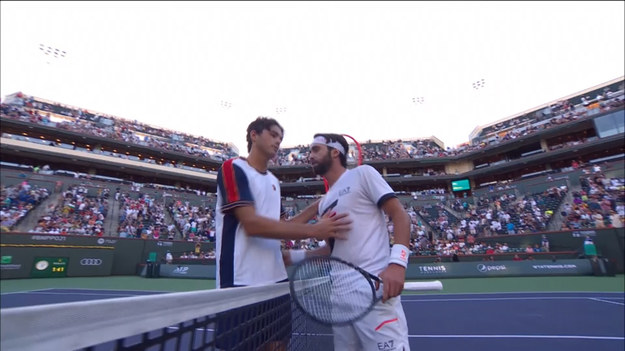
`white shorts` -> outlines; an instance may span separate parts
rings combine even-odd
[[[368,314],[351,325],[339,326],[333,326],[334,342],[334,349],[344,351],[409,351],[408,332],[407,323],[401,302],[401,297],[399,296],[382,303],[380,300]]]

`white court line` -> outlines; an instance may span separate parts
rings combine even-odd
[[[402,295],[402,303],[413,302],[442,302],[465,301],[494,301],[517,300],[571,300],[590,299],[586,296],[570,297],[520,297],[498,298],[462,298],[440,299],[404,299]],[[611,299],[625,299],[625,298],[615,297],[608,297]]]
[[[122,296],[129,297],[136,296],[138,295],[132,294],[109,294],[87,293],[81,292],[77,293],[61,292],[38,292],[35,294],[40,295],[63,295],[67,296],[72,295],[96,296]]]
[[[543,295],[556,294],[594,294],[592,295],[601,294],[614,294],[623,295],[625,291],[509,291],[507,292],[486,292],[482,293],[478,292],[466,292],[435,294],[424,295],[427,296],[437,296],[472,295],[500,295],[523,294],[539,294]],[[401,296],[424,296],[416,293],[414,294],[407,294]]]
[[[128,294],[136,292],[165,293],[172,293],[172,291],[165,291],[143,290],[130,290],[108,289],[100,289],[78,288],[50,288],[46,289],[28,290],[21,291],[7,292],[0,294],[1,295],[15,294],[40,293],[45,293],[49,291],[60,290],[79,290],[76,292],[60,292],[56,294],[72,294],[87,295],[90,293],[84,293],[79,291],[105,291],[109,292],[116,291],[120,293],[128,293]],[[106,295],[115,296],[115,294],[101,294]],[[128,295],[129,296],[135,296],[138,294]],[[50,292],[47,294],[55,294]],[[145,294],[139,294],[143,296]]]
[[[598,298],[588,298],[591,300],[601,302],[614,304],[618,305],[625,306],[625,303],[616,302],[607,300],[605,300]]]
[[[625,337],[599,336],[570,335],[476,335],[470,334],[472,335],[409,335],[410,338],[515,338],[538,339],[577,339],[600,340],[625,340]]]
[[[111,289],[91,288],[48,288],[50,289],[32,290],[30,291],[35,292],[39,291],[58,290],[68,290],[89,291],[107,291],[128,292],[151,292],[166,293],[170,293],[173,291],[167,291],[145,290],[133,290],[115,289]]]
[[[46,289],[28,290],[21,291],[7,292],[0,294],[2,295],[15,294],[19,294],[35,292],[40,292],[52,290],[55,290],[55,288],[49,288],[51,289]]]

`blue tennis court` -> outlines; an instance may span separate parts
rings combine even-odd
[[[620,292],[543,292],[535,293],[442,294],[438,295],[403,295],[402,299],[409,326],[411,349],[416,350],[439,350],[443,351],[472,350],[560,350],[575,351],[598,350],[623,350],[625,346],[625,294]],[[2,294],[1,308],[81,301],[158,294],[166,292],[117,290],[63,289],[45,289],[32,291]],[[309,340],[316,340],[326,348],[331,335],[329,330],[316,329],[317,335],[309,336]]]

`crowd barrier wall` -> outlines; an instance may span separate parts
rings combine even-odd
[[[83,276],[136,275],[140,270],[140,266],[150,259],[162,263],[168,250],[177,258],[184,252],[207,252],[214,248],[214,243],[197,243],[180,241],[150,240],[110,237],[101,237],[23,233],[2,233],[0,237],[0,249],[2,260],[0,267],[0,278],[27,278],[55,272],[59,276]],[[531,254],[537,260],[521,262],[551,262],[555,255],[556,262],[552,264],[562,264],[568,260],[582,262],[574,258],[583,256],[583,243],[586,237],[593,237],[599,256],[606,258],[613,264],[617,273],[623,273],[623,264],[625,233],[623,228],[544,233],[550,242],[552,252]],[[517,262],[510,261],[514,253],[489,255],[459,255],[460,262],[449,262],[451,257],[443,257],[441,263],[432,263],[436,256],[411,256],[410,267],[407,273],[409,278],[419,278],[419,267],[453,264],[455,270],[464,265],[489,264],[513,264],[506,272],[516,272]],[[541,244],[542,234],[527,234],[479,238],[479,242],[490,244],[506,242],[510,247],[524,247],[528,245]],[[175,266],[205,266],[199,270],[215,270],[210,260],[203,260],[201,264],[190,262],[176,262]],[[40,263],[41,270],[37,269],[37,263],[43,259],[47,260],[48,264]],[[496,262],[483,260],[488,256],[493,256]],[[530,254],[520,253],[521,258],[525,258]],[[527,269],[524,274],[535,271]],[[568,273],[564,271],[558,273]]]
[[[597,248],[598,255],[613,260],[616,266],[617,272],[624,273],[625,239],[625,228],[609,228],[607,229],[591,229],[549,232],[532,234],[514,235],[505,235],[480,238],[475,239],[478,242],[482,242],[493,245],[496,243],[507,243],[509,247],[519,247],[524,248],[531,244],[532,248],[535,244],[541,245],[542,235],[546,236],[550,244],[550,251],[573,251],[583,255],[583,244],[586,237],[592,238]]]
[[[459,262],[426,264],[410,263],[406,271],[406,279],[432,279],[455,278],[486,277],[521,276],[569,276],[592,275],[594,271],[589,259],[567,259],[554,262],[544,260],[522,261],[480,262]],[[161,264],[157,274],[148,271],[149,267],[145,264],[140,275],[152,278],[160,277],[175,278],[194,278],[215,279],[215,264],[202,265],[184,264]],[[291,274],[293,268],[289,267],[287,271]]]
[[[167,250],[177,256],[183,252],[201,251],[207,252],[214,247],[214,243],[201,243],[197,245],[193,242],[158,240],[148,240],[113,237],[105,237],[24,233],[1,233],[0,238],[0,253],[2,260],[0,267],[0,279],[17,278],[31,278],[39,257],[60,258],[66,262],[63,276],[98,276],[121,275],[136,275],[140,264],[144,263],[153,255],[157,261],[164,261]],[[85,261],[93,259],[97,261]]]
[[[509,261],[493,262],[460,262],[444,263],[422,264],[410,264],[407,269],[406,274],[407,279],[428,279],[484,277],[523,276],[551,276],[574,275],[593,275],[593,270],[589,260],[585,259],[567,259],[554,262],[543,260]]]

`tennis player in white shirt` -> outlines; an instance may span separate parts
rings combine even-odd
[[[363,165],[348,170],[346,154],[349,146],[344,136],[336,134],[316,134],[310,148],[309,159],[315,173],[324,176],[328,183],[329,189],[319,203],[318,216],[322,216],[327,212],[348,213],[353,222],[346,240],[328,240],[328,245],[314,251],[294,250],[283,253],[287,264],[294,264],[311,255],[330,255],[352,263],[381,278],[383,282],[383,297],[366,316],[350,325],[333,327],[334,341],[334,349],[344,351],[369,350],[373,351],[386,350],[404,351],[409,349],[407,324],[400,298],[405,279],[405,271],[408,263],[410,231],[410,218],[390,186],[374,168],[368,165]],[[395,234],[393,247],[389,247],[389,236],[384,214],[385,212],[393,222]]]
[[[217,180],[216,229],[216,278],[217,289],[269,284],[287,281],[287,273],[281,251],[281,239],[332,238],[341,239],[351,224],[345,214],[322,218],[316,224],[309,224],[308,220],[315,216],[315,207],[308,208],[290,221],[280,221],[281,197],[279,180],[268,170],[269,160],[275,156],[283,139],[284,130],[278,122],[271,118],[259,117],[247,127],[248,157],[231,159],[224,162],[218,173]],[[291,307],[288,295],[242,308],[228,320],[219,322],[216,328],[217,346],[221,349],[232,349],[236,345],[243,350],[285,350],[285,340],[290,337]],[[259,311],[279,304],[284,308],[251,323],[247,322]],[[255,333],[254,337],[245,339],[245,335],[251,334],[262,325],[264,333]],[[242,324],[248,326],[229,333],[231,329]],[[275,329],[280,329],[280,333],[274,334]]]

